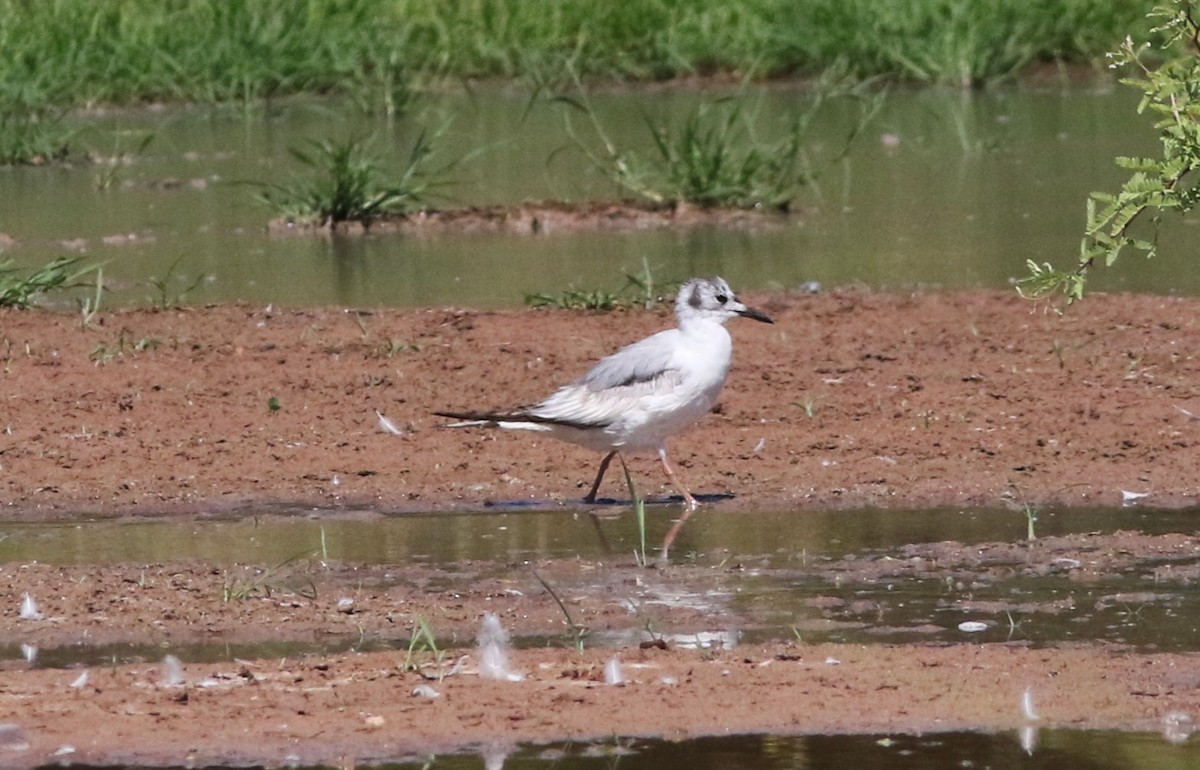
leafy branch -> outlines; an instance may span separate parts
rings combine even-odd
[[[1116,164],[1132,172],[1119,193],[1092,192],[1087,202],[1087,222],[1077,266],[1071,271],[1058,270],[1048,263],[1027,262],[1029,275],[1017,285],[1022,296],[1036,297],[1061,290],[1069,303],[1082,298],[1088,273],[1099,261],[1110,267],[1127,247],[1154,258],[1163,215],[1167,212],[1188,213],[1200,200],[1200,185],[1195,184],[1194,175],[1200,167],[1200,26],[1193,0],[1174,0],[1170,6],[1157,6],[1148,16],[1162,21],[1151,33],[1162,34],[1165,48],[1179,47],[1182,53],[1153,69],[1147,62],[1148,43],[1136,46],[1128,36],[1118,51],[1110,54],[1112,68],[1135,67],[1138,74],[1121,82],[1144,92],[1137,109],[1139,114],[1149,111],[1162,117],[1155,123],[1162,149],[1162,158],[1117,157]],[[1150,218],[1148,237],[1139,236],[1147,230],[1138,223]]]

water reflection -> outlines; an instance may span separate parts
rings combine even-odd
[[[187,558],[220,567],[243,563],[275,564],[322,550],[332,559],[371,564],[418,562],[434,567],[469,561],[509,563],[558,558],[598,558],[631,554],[640,541],[631,513],[619,508],[597,520],[583,511],[554,507],[492,512],[388,514],[384,512],[345,510],[295,510],[263,506],[194,520],[144,518],[46,523],[0,522],[0,562],[37,562],[54,565],[160,562]],[[676,540],[674,559],[681,561],[737,559],[780,567],[825,555],[831,557],[947,540],[969,543],[1020,541],[1027,525],[1023,513],[1000,509],[892,509],[738,512],[701,509]],[[1123,508],[1040,510],[1036,531],[1043,537],[1080,532],[1130,530],[1153,534],[1196,531],[1196,509]],[[647,518],[647,543],[660,542],[678,507],[649,506]]]
[[[676,741],[615,738],[605,743],[567,743],[542,746],[517,746],[499,741],[480,748],[477,753],[423,757],[406,757],[368,765],[382,770],[418,768],[429,770],[477,770],[481,765],[489,770],[584,770],[641,769],[666,770],[842,770],[848,767],[871,768],[904,768],[908,770],[961,770],[965,768],[1009,768],[1027,770],[1180,770],[1194,768],[1200,755],[1194,745],[1174,745],[1155,734],[1094,731],[1043,730],[1032,753],[1025,750],[1014,733],[939,733],[927,735],[859,735],[791,736],[761,735],[700,738]]]
[[[896,91],[851,157],[824,172],[789,226],[747,232],[706,229],[678,232],[564,234],[533,237],[469,235],[435,238],[271,238],[263,230],[269,213],[254,200],[252,181],[287,182],[298,170],[286,150],[310,139],[378,133],[396,157],[408,150],[415,132],[430,121],[451,120],[442,151],[451,159],[483,146],[491,149],[463,166],[452,194],[462,203],[504,203],[535,199],[584,199],[615,196],[614,186],[570,148],[559,106],[510,89],[485,89],[438,98],[423,114],[392,123],[298,102],[251,115],[187,108],[150,112],[121,112],[96,120],[90,129],[97,146],[112,146],[114,134],[153,132],[155,141],[133,166],[121,169],[114,189],[97,190],[94,168],[0,170],[0,223],[20,244],[7,254],[23,265],[42,264],[70,247],[106,263],[105,274],[114,290],[104,305],[153,303],[158,293],[148,279],[165,277],[170,264],[183,257],[170,281],[175,292],[208,275],[185,299],[192,302],[244,300],[285,305],[423,306],[452,303],[490,307],[518,304],[530,293],[568,287],[619,288],[625,274],[641,272],[644,258],[662,280],[717,272],[744,289],[793,286],[812,279],[828,287],[860,282],[872,286],[1005,287],[1029,258],[1067,264],[1076,256],[1086,194],[1095,189],[1116,189],[1123,175],[1110,158],[1153,152],[1155,139],[1146,117],[1135,115],[1135,94],[1105,85],[1097,88],[1018,88],[985,92]],[[1200,292],[1200,273],[1186,263],[1191,225],[1173,223],[1152,269],[1126,259],[1114,270],[1097,271],[1095,288]],[[614,139],[636,151],[652,151],[642,116],[684,115],[701,97],[693,91],[599,95],[592,102]],[[770,86],[754,92],[763,135],[776,131],[808,96],[794,88]],[[854,105],[833,102],[814,129],[811,151],[816,158],[835,145],[854,117]]]
[[[51,565],[155,564],[176,561],[200,562],[216,569],[317,561],[337,565],[419,565],[429,571],[428,591],[454,590],[468,575],[501,574],[523,591],[543,592],[528,564],[545,565],[558,592],[666,616],[655,628],[681,645],[741,644],[799,638],[804,642],[873,643],[927,641],[1053,645],[1069,641],[1106,641],[1145,650],[1184,651],[1197,649],[1200,587],[1193,579],[1200,557],[1191,551],[1082,563],[1056,550],[990,547],[984,560],[956,559],[955,548],[940,546],[924,556],[919,544],[955,541],[963,544],[1018,543],[1024,535],[1024,515],[1008,511],[854,511],[731,513],[705,509],[695,516],[677,543],[673,570],[644,569],[633,564],[639,536],[631,514],[598,520],[581,512],[556,509],[484,514],[379,514],[329,511],[287,516],[277,511],[183,522],[175,520],[0,525],[0,560],[12,564],[39,562]],[[1040,537],[1072,533],[1141,532],[1149,535],[1195,531],[1195,510],[1118,509],[1043,511],[1038,522]],[[640,621],[590,636],[590,645],[633,646],[645,639]],[[650,509],[650,542],[670,526],[666,510]],[[56,654],[65,662],[94,651],[42,651],[39,664]],[[222,652],[197,648],[178,652],[186,659]],[[19,639],[11,639],[6,658],[20,658]],[[361,639],[328,640],[337,649],[361,643]],[[1081,540],[1070,553],[1087,553],[1093,546]],[[379,637],[371,641],[388,645],[405,640]],[[542,644],[545,639],[518,639],[519,644]],[[383,585],[405,577],[379,577]],[[666,622],[680,608],[678,623]],[[121,655],[143,655],[132,648]]]

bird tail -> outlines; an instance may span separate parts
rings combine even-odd
[[[449,428],[466,427],[497,427],[501,416],[493,413],[477,412],[465,412],[435,411],[433,415],[454,419],[460,421],[444,426]]]
[[[504,412],[470,412],[436,411],[432,414],[459,420],[444,426],[449,428],[470,427],[481,427],[540,431],[551,431],[555,425],[566,425],[572,427],[578,427],[572,423],[551,418],[546,418],[520,411]]]

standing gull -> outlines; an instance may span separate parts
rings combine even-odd
[[[667,458],[666,439],[688,428],[711,410],[724,384],[731,363],[732,339],[723,324],[737,315],[772,324],[770,317],[739,302],[725,280],[718,278],[692,278],[680,288],[675,305],[678,328],[664,330],[625,347],[598,362],[588,373],[536,404],[497,412],[435,412],[440,416],[464,420],[449,427],[480,426],[545,432],[558,439],[606,453],[585,502],[592,504],[609,465],[618,452],[656,451],[668,479],[682,495],[689,513],[697,507],[697,502],[672,469]]]

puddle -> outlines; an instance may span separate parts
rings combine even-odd
[[[906,768],[912,770],[960,770],[964,768],[1048,768],[1158,770],[1192,767],[1200,756],[1194,745],[1180,745],[1158,734],[1055,730],[1041,730],[1021,735],[1017,733],[986,734],[962,732],[914,736],[910,735],[740,736],[668,741],[615,740],[605,744],[563,744],[545,747],[522,747],[505,756],[502,748],[488,747],[475,756],[438,757],[428,760],[380,765],[391,768],[423,767],[432,770],[455,770],[480,767],[481,758],[486,769],[559,768],[565,770],[608,769],[638,770],[642,768],[699,770],[703,768],[754,768],[758,770],[801,768]]]
[[[102,520],[44,524],[0,523],[0,562],[36,562],[53,565],[93,565],[191,560],[219,567],[245,563],[274,564],[314,554],[333,560],[370,564],[416,562],[435,569],[467,561],[514,563],[547,559],[629,557],[639,543],[635,520],[627,509],[615,507],[592,514],[563,508],[474,513],[389,514],[371,511],[252,509],[233,514],[184,521],[157,519]],[[731,560],[762,567],[797,566],[816,557],[837,558],[866,551],[945,541],[964,543],[1017,542],[1026,535],[1024,514],[1000,509],[867,510],[724,513],[717,508],[701,510],[690,520],[672,548],[675,561],[686,564],[702,559],[711,565]],[[1091,532],[1138,531],[1149,535],[1200,530],[1195,509],[1164,510],[1133,508],[1046,510],[1038,513],[1037,533],[1041,537]],[[679,508],[670,506],[648,507],[647,544],[660,542]]]
[[[1200,752],[1187,735],[1167,727],[1162,734],[1059,730],[1032,730],[992,734],[959,732],[919,735],[834,735],[800,736],[759,735],[700,738],[676,741],[616,738],[604,743],[573,742],[534,746],[514,746],[499,740],[472,753],[404,758],[358,765],[381,770],[419,768],[423,770],[537,770],[545,767],[560,770],[641,770],[688,770],[753,768],[760,770],[887,767],[914,770],[961,770],[965,768],[1010,768],[1058,770],[1064,767],[1082,770],[1181,770],[1196,767]],[[94,770],[86,765],[72,765],[79,770]],[[285,760],[287,767],[305,767]]]
[[[1194,540],[1195,510],[1131,509],[1042,511],[1035,544],[1024,543],[1025,516],[1005,510],[837,511],[747,514],[707,509],[693,517],[676,545],[670,569],[639,568],[633,555],[638,539],[633,517],[614,508],[600,518],[567,509],[493,513],[384,515],[365,512],[260,512],[185,521],[147,520],[0,525],[0,562],[14,566],[37,563],[84,571],[109,565],[122,571],[110,589],[128,601],[152,601],[154,595],[135,584],[187,586],[201,595],[260,580],[301,616],[321,609],[315,597],[359,596],[361,614],[319,624],[281,643],[63,644],[44,638],[35,665],[49,668],[160,660],[167,651],[189,662],[280,657],[351,650],[407,649],[412,629],[407,617],[464,592],[489,602],[491,596],[545,600],[540,621],[512,632],[517,647],[564,646],[567,633],[535,631],[538,622],[559,626],[545,586],[603,620],[586,637],[587,647],[635,646],[658,636],[676,647],[734,647],[740,644],[796,639],[805,643],[1004,643],[1034,646],[1103,641],[1149,651],[1200,650],[1200,545]],[[14,626],[0,657],[18,662],[35,626]],[[473,620],[438,630],[443,648],[471,644]],[[652,508],[649,543],[661,537],[675,508]]]

